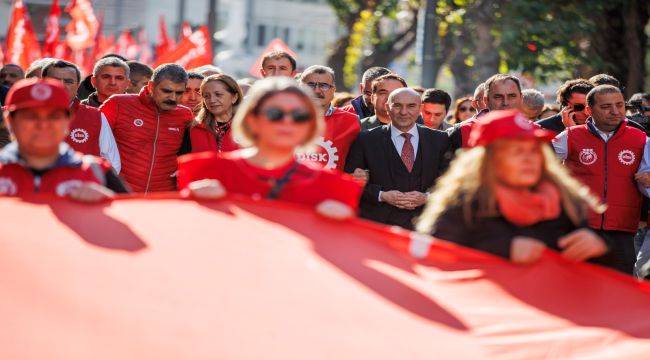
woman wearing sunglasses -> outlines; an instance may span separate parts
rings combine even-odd
[[[453,109],[453,115],[449,122],[451,124],[457,124],[468,119],[477,113],[473,107],[472,108],[471,102],[472,98],[468,96],[459,98],[455,101]]]
[[[269,78],[257,82],[250,90],[247,97],[233,119],[233,134],[242,145],[250,148],[226,154],[207,152],[187,155],[179,158],[178,185],[182,191],[198,198],[207,199],[222,198],[227,192],[287,201],[316,207],[317,211],[326,216],[337,219],[349,218],[355,214],[362,189],[361,185],[346,175],[314,167],[296,160],[295,154],[299,149],[309,146],[322,132],[325,122],[310,96],[294,81],[288,78]]]

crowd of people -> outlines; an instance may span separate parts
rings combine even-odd
[[[553,249],[572,261],[588,261],[643,278],[650,274],[650,240],[646,240],[647,200],[650,196],[650,150],[647,137],[650,96],[636,93],[627,103],[618,80],[606,74],[566,81],[557,91],[557,108],[547,104],[541,91],[523,88],[516,75],[496,74],[477,86],[473,94],[454,99],[444,90],[410,86],[402,76],[384,67],[371,67],[363,73],[357,95],[337,93],[334,69],[314,64],[299,72],[296,60],[287,52],[275,51],[264,55],[260,71],[264,79],[235,79],[211,64],[190,70],[171,63],[156,68],[112,54],[101,57],[85,80],[75,64],[59,59],[41,59],[25,69],[10,63],[0,69],[0,100],[3,106],[3,125],[0,130],[0,196],[21,196],[36,193],[50,193],[88,203],[114,198],[115,193],[180,191],[183,196],[217,200],[229,193],[292,202],[312,207],[320,214],[338,221],[356,216],[384,224],[398,226],[492,253],[520,264],[535,263],[546,249]]]

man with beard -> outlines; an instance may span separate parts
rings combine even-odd
[[[154,191],[174,191],[176,187],[175,173],[177,168],[176,158],[186,130],[193,117],[190,109],[178,105],[184,93],[188,78],[187,74],[181,66],[174,64],[164,64],[155,69],[152,79],[139,94],[131,94],[115,95],[108,99],[100,108],[111,126],[122,160],[121,174],[134,191],[147,193]]]
[[[82,104],[94,107],[98,107],[112,95],[117,94],[124,94],[130,83],[129,79],[130,73],[130,68],[125,62],[115,57],[107,57],[96,62],[93,70],[93,74],[91,78],[91,82],[96,91],[90,94],[88,98],[82,101]]]
[[[188,72],[188,82],[186,87],[185,92],[182,97],[180,103],[185,106],[192,110],[195,117],[199,112],[202,99],[201,92],[201,86],[204,76],[198,73],[194,72]]]

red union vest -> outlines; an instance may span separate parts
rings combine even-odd
[[[192,153],[207,151],[228,152],[238,150],[239,146],[232,137],[232,129],[228,129],[222,139],[220,144],[217,143],[217,139],[203,124],[199,124],[189,129],[192,149]]]
[[[483,109],[474,116],[460,123],[461,140],[462,148],[465,149],[470,147],[468,143],[470,137],[471,131],[478,119],[488,113],[490,111],[487,109]]]
[[[76,100],[73,104],[71,109],[74,115],[70,125],[70,132],[65,142],[76,151],[85,154],[100,156],[100,149],[99,142],[101,127],[101,113],[95,108],[81,104]]]
[[[642,131],[627,125],[624,121],[607,143],[600,136],[591,122],[567,128],[568,136],[568,154],[565,163],[575,177],[588,186],[594,194],[598,195],[608,207],[604,214],[589,213],[589,226],[596,229],[632,232],[637,232],[642,202],[642,196],[637,189],[634,177],[643,155],[646,137]]]

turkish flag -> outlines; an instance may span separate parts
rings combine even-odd
[[[263,57],[268,53],[274,51],[282,51],[286,52],[296,59],[297,59],[297,54],[289,48],[287,44],[283,42],[280,38],[275,38],[277,39],[272,40],[266,48],[260,55],[256,61],[252,66],[248,72],[255,77],[259,78],[263,77],[260,70],[262,66]]]
[[[172,51],[175,45],[173,40],[168,36],[167,27],[165,19],[162,14],[159,19],[159,26],[158,43],[155,49],[155,54],[156,58],[158,58],[171,51]]]
[[[42,196],[26,199],[0,198],[0,219],[7,219],[0,232],[0,320],[0,359],[477,359],[647,359],[650,352],[650,285],[597,266],[563,260],[557,253],[547,252],[535,265],[519,266],[496,257],[425,236],[356,219],[338,222],[320,217],[310,208],[291,204],[233,196],[217,201],[182,200],[175,194],[158,194],[144,198],[137,196],[94,205],[76,203],[66,199]]]
[[[47,20],[45,38],[43,48],[43,57],[63,58],[65,55],[65,45],[59,41],[60,33],[60,25],[61,9],[58,0],[53,0],[51,6],[49,15]]]
[[[23,0],[14,0],[12,8],[11,18],[7,34],[5,63],[11,63],[19,65],[24,69],[27,69],[31,63],[41,57],[41,49],[32,26],[31,21]]]
[[[184,39],[171,51],[157,58],[155,66],[166,63],[176,63],[187,69],[191,69],[203,65],[212,64],[213,55],[212,54],[212,48],[207,26],[201,26],[189,36]]]
[[[94,40],[99,27],[99,22],[95,16],[91,2],[88,0],[72,0],[65,10],[72,18],[66,27],[67,35],[66,41],[69,47],[74,50],[79,50],[89,48],[95,46]]]

